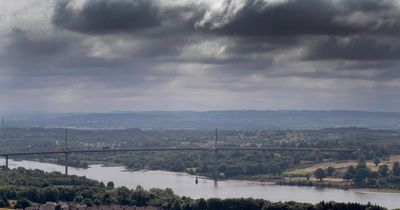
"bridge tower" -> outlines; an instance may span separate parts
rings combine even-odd
[[[218,169],[218,130],[216,127],[215,132],[215,139],[214,156],[214,178],[215,184],[217,183],[218,179],[218,172],[219,174]]]
[[[68,129],[66,129],[65,132],[65,175],[68,175]]]

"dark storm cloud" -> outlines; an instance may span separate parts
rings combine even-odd
[[[12,39],[12,43],[10,45],[7,49],[7,53],[16,56],[21,56],[21,58],[26,59],[30,56],[47,56],[54,55],[60,53],[69,48],[70,44],[69,44],[68,40],[60,40],[52,39],[47,41],[43,40],[32,40],[27,36],[27,32],[18,28],[14,28],[8,36]]]
[[[161,23],[158,10],[152,3],[152,1],[142,0],[137,0],[133,1],[129,0],[96,0],[94,1],[86,1],[82,8],[76,9],[71,6],[71,2],[66,1],[64,2],[60,2],[56,5],[52,19],[52,22],[57,26],[82,33],[91,34],[105,34],[119,32],[135,31],[141,29],[149,28],[159,26]]]
[[[56,26],[84,34],[97,35],[120,33],[137,33],[152,28],[151,32],[146,33],[141,37],[152,41],[145,42],[149,45],[143,50],[143,54],[160,56],[167,55],[174,56],[178,54],[177,50],[190,42],[190,37],[206,40],[218,37],[231,37],[232,41],[226,48],[225,53],[234,58],[243,55],[266,53],[276,51],[280,52],[296,47],[309,47],[307,41],[325,36],[333,37],[338,36],[342,37],[362,34],[386,36],[398,35],[400,31],[400,14],[394,0],[377,1],[373,0],[291,0],[274,2],[258,0],[246,0],[244,6],[238,6],[237,1],[225,0],[222,6],[222,10],[216,12],[209,9],[203,4],[190,4],[171,7],[165,7],[155,1],[113,0],[99,0],[97,1],[85,1],[82,7],[74,7],[72,2],[59,2],[55,7],[52,22]],[[335,48],[333,43],[321,42],[321,46],[314,47],[306,58],[316,60],[320,51],[330,48],[334,50],[329,53],[322,52],[320,59],[326,59],[331,58],[356,60],[374,58],[396,59],[395,51],[387,51],[387,46],[374,45],[367,42],[367,46],[359,46],[361,41],[356,41],[354,48]],[[368,49],[373,50],[369,54],[357,55]],[[236,12],[231,12],[233,7],[239,7]],[[220,58],[215,58],[213,62],[219,62]],[[341,54],[340,50],[351,51]],[[198,61],[211,60],[199,58]],[[233,60],[224,58],[225,61]],[[388,54],[386,58],[385,49]]]
[[[57,26],[82,33],[95,34],[100,34],[135,31],[148,28],[160,27],[167,31],[172,29],[169,24],[163,24],[173,22],[176,30],[168,31],[179,33],[185,32],[200,33],[219,33],[225,35],[250,36],[286,36],[309,35],[348,35],[358,33],[391,33],[398,34],[400,26],[400,17],[394,0],[340,0],[336,1],[326,0],[291,0],[274,2],[259,0],[246,0],[243,6],[238,6],[237,1],[225,0],[221,11],[210,17],[206,17],[207,7],[202,4],[190,4],[182,6],[163,8],[161,4],[154,1],[138,0],[97,0],[95,1],[86,1],[82,7],[73,7],[71,2],[59,2],[55,7],[52,22]],[[239,7],[237,12],[230,11],[235,7]],[[356,14],[364,16],[361,18],[351,16]],[[195,24],[198,31],[194,30]]]
[[[270,5],[264,1],[258,0],[248,0],[245,5],[228,23],[215,27],[214,25],[216,20],[210,20],[203,25],[204,29],[228,35],[245,36],[285,36],[308,35],[347,35],[359,33],[399,33],[399,22],[400,18],[397,11],[392,9],[395,5],[395,1],[387,0],[382,1],[362,0],[341,0],[337,1],[325,0],[290,0]],[[364,19],[358,20],[353,18],[353,22],[350,21],[351,16],[357,12],[361,15],[365,15]],[[368,24],[363,24],[362,21],[370,17],[374,17]],[[228,9],[234,1],[226,1]]]
[[[343,5],[342,9],[343,8],[347,10],[347,12],[354,12],[358,11],[371,12],[375,12],[384,11],[392,8],[392,7],[396,2],[393,0],[382,0],[378,1],[374,0],[349,0],[347,1],[340,1]]]
[[[212,28],[213,21],[210,21],[205,27],[222,34],[244,36],[274,36],[291,35],[314,34],[345,34],[350,33],[353,31],[351,27],[343,27],[338,24],[332,23],[332,19],[339,11],[333,7],[333,5],[323,0],[316,0],[290,1],[267,7],[263,1],[252,0],[247,2],[243,9],[240,10],[233,19],[233,20],[221,27]]]
[[[356,37],[342,42],[337,39],[333,37],[319,43],[310,49],[308,55],[306,55],[306,59],[315,60],[337,59],[350,60],[361,60],[365,61],[372,60],[393,60],[400,59],[400,47],[390,43],[381,43],[371,38],[363,37]]]
[[[285,68],[284,66],[275,66],[274,57],[292,52],[296,48],[303,48],[308,53],[296,59],[315,62],[327,60],[393,60],[399,58],[399,49],[379,41],[375,36],[391,36],[397,33],[399,19],[394,6],[395,2],[390,0],[377,1],[371,0],[298,0],[276,1],[247,0],[242,7],[235,1],[225,0],[220,11],[214,11],[204,4],[193,4],[176,5],[167,7],[159,2],[140,0],[98,0],[94,1],[84,1],[83,5],[78,6],[72,1],[57,1],[51,20],[56,29],[62,28],[93,37],[107,35],[111,39],[135,40],[139,43],[131,47],[133,50],[111,59],[90,56],[87,49],[83,46],[84,39],[80,37],[69,38],[69,36],[58,37],[56,33],[44,39],[28,37],[21,32],[14,32],[12,41],[3,55],[8,66],[40,69],[45,74],[47,69],[79,74],[91,74],[91,69],[102,69],[118,66],[130,68],[130,72],[143,72],[163,63],[192,63],[209,65],[214,71],[218,70],[240,76],[258,71]],[[230,40],[221,48],[222,53],[205,56],[196,52],[188,57],[184,47],[207,41],[218,43],[220,39]],[[353,38],[349,44],[341,45],[335,37],[351,37],[361,33],[363,38]],[[131,33],[137,33],[142,31],[148,31],[140,36],[132,36]],[[365,40],[365,34],[373,38]],[[235,12],[229,8],[239,7]],[[211,49],[197,49],[206,52]],[[357,12],[361,17],[353,17]],[[107,44],[109,40],[101,40]],[[70,69],[86,69],[80,71]],[[141,62],[140,68],[135,67]]]
[[[14,29],[9,35],[11,40],[6,46],[4,51],[0,53],[1,58],[0,62],[2,66],[14,69],[11,73],[16,74],[44,75],[53,74],[61,74],[65,71],[69,72],[76,68],[82,68],[92,66],[99,66],[103,67],[108,66],[106,62],[102,62],[101,59],[91,58],[87,56],[84,50],[79,45],[80,43],[73,39],[61,36],[39,37],[30,37],[28,31],[24,31],[20,29]]]
[[[7,36],[11,39],[4,49],[0,54],[0,73],[5,70],[8,76],[14,79],[1,83],[0,86],[15,89],[38,88],[66,86],[72,85],[81,82],[96,84],[109,88],[140,87],[153,87],[169,81],[175,76],[175,72],[160,72],[155,69],[155,57],[167,54],[171,54],[173,51],[166,46],[160,46],[155,50],[153,45],[149,46],[137,46],[140,48],[139,53],[130,53],[124,57],[120,57],[111,59],[89,56],[87,50],[82,45],[82,41],[76,38],[60,36],[36,37],[32,36],[28,31],[24,31],[20,29],[15,29]],[[153,76],[152,80],[144,80],[148,76]]]
[[[111,58],[107,58],[99,56],[93,56],[87,51],[91,51],[91,44],[85,47],[84,42],[80,37],[72,37],[66,36],[61,33],[42,37],[32,36],[29,31],[26,31],[16,28],[7,36],[11,39],[0,54],[0,62],[3,66],[15,69],[14,72],[29,73],[29,74],[40,73],[48,74],[50,73],[59,74],[64,71],[69,74],[74,75],[87,74],[92,69],[101,68],[99,69],[115,68],[116,66],[126,68],[132,66],[142,66],[139,68],[134,68],[133,71],[146,71],[145,66],[163,57],[175,57],[178,53],[178,46],[182,45],[184,41],[178,38],[168,37],[155,40],[150,40],[144,39],[134,46],[134,51],[129,51],[120,56]],[[103,42],[108,42],[111,38]]]

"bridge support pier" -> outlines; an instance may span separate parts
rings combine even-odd
[[[66,151],[65,156],[65,175],[68,175],[68,154]]]

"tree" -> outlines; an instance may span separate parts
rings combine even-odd
[[[208,207],[207,204],[206,200],[203,198],[199,198],[201,199],[198,199],[196,203],[196,207],[195,210],[207,210]]]
[[[9,206],[9,202],[7,197],[6,196],[2,196],[1,194],[3,193],[0,193],[0,204],[0,208],[3,208]]]
[[[106,205],[110,205],[115,204],[117,203],[115,199],[113,198],[109,192],[106,192],[103,196],[102,201],[103,199],[103,204]]]
[[[385,164],[380,166],[379,165],[379,170],[378,170],[381,177],[387,177],[389,174],[389,168],[387,164]]]
[[[366,162],[364,156],[361,155],[358,160],[358,163],[356,167],[357,169],[362,168],[367,168]]]
[[[149,197],[149,193],[142,188],[144,187],[138,186],[137,186],[135,190],[131,193],[131,203],[132,201],[133,205],[140,206],[147,206],[150,199]]]
[[[84,204],[89,207],[92,207],[93,205],[93,203],[91,199],[87,198],[83,200],[83,204]]]
[[[111,181],[107,183],[107,187],[110,188],[114,188],[114,183]]]
[[[0,208],[3,208],[7,206],[5,202],[1,199],[0,200]]]
[[[100,188],[105,188],[105,186],[104,182],[100,182],[99,185]]]
[[[278,175],[282,173],[282,171],[280,167],[275,163],[273,163],[269,168],[270,173],[275,174],[273,175]]]
[[[117,193],[116,191],[117,196],[117,200],[118,204],[123,205],[129,205],[130,203],[129,196],[130,198],[130,190],[128,188],[124,187],[119,187],[121,188],[117,188]]]
[[[81,195],[79,195],[75,197],[73,201],[75,203],[82,203],[84,199],[83,198]]]
[[[309,181],[311,175],[309,174],[311,173],[307,173],[306,176],[307,181]]]
[[[58,202],[59,198],[59,190],[57,188],[53,187],[48,187],[44,189],[41,200],[44,202],[48,201],[57,202]]]
[[[335,170],[335,168],[334,168],[330,166],[330,167],[327,168],[327,176],[332,176]]]
[[[377,179],[381,176],[379,172],[380,171],[371,171],[370,170],[368,179]]]
[[[33,202],[38,202],[40,198],[40,194],[38,189],[34,187],[28,187],[24,193],[23,193],[22,197],[26,197],[29,200]]]
[[[172,165],[170,166],[172,171],[180,172],[185,170],[185,168],[184,164],[182,160],[179,159],[174,161],[170,164]]]
[[[363,168],[357,168],[355,172],[355,176],[354,177],[356,185],[360,186],[361,185],[362,185],[365,179],[368,178],[369,174],[369,172],[368,168],[365,168],[361,167]]]
[[[93,204],[98,206],[99,205],[103,204],[102,203],[100,199],[96,198],[93,200]]]
[[[104,205],[109,205],[116,204],[116,201],[110,197],[110,198],[105,199],[104,201]]]
[[[352,166],[350,166],[347,170],[343,178],[347,180],[350,180],[354,178],[355,174],[355,168]]]
[[[398,176],[400,176],[400,166],[399,162],[394,162],[393,164],[392,171],[393,175]]]
[[[83,198],[88,198],[92,199],[94,197],[95,193],[93,190],[85,189],[87,190],[82,190],[80,194]]]
[[[182,208],[181,201],[178,199],[174,199],[173,203],[172,204],[170,209],[173,210],[182,210]]]
[[[326,174],[324,170],[320,168],[319,168],[314,172],[314,176],[321,181],[326,177]]]
[[[377,167],[378,166],[380,162],[381,162],[379,158],[375,157],[374,159],[374,163]]]
[[[27,198],[23,197],[19,199],[18,199],[15,205],[15,208],[24,209],[30,206],[31,204],[31,203]]]
[[[207,209],[210,210],[216,210],[223,209],[223,201],[221,199],[217,198],[209,198],[207,201]]]

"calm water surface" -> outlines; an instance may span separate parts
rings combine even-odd
[[[200,179],[197,185],[195,183],[195,176],[183,173],[179,173],[160,171],[126,171],[124,167],[103,167],[100,165],[92,165],[87,169],[82,169],[69,167],[69,173],[72,174],[82,176],[104,182],[113,181],[116,186],[125,186],[129,188],[134,188],[138,185],[142,185],[145,189],[156,188],[172,188],[175,193],[196,198],[207,198],[211,197],[226,198],[233,197],[237,198],[242,197],[247,197],[260,198],[275,201],[287,201],[291,200],[301,202],[317,203],[323,200],[328,201],[344,202],[373,203],[392,209],[400,207],[400,193],[355,192],[354,191],[328,188],[305,187],[295,186],[283,186],[266,183],[246,181],[238,181],[234,180],[220,181],[215,185],[213,180],[204,179]],[[33,161],[18,161],[10,160],[9,164],[10,168],[23,167],[33,169],[39,169],[47,171],[55,171],[64,172],[64,167],[59,165],[44,163]]]

